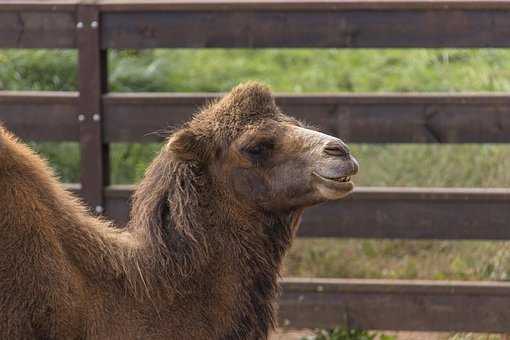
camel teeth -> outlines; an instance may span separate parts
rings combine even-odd
[[[348,182],[352,179],[351,178],[350,176],[342,176],[344,177],[340,177],[332,179],[333,180],[339,182]]]

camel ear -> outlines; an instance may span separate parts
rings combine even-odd
[[[168,142],[168,147],[171,152],[180,160],[187,161],[199,161],[202,157],[203,152],[200,141],[200,138],[191,131],[185,128],[177,131],[173,133]]]

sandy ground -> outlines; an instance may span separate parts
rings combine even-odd
[[[286,331],[280,331],[276,333],[272,334],[272,335],[269,340],[299,340],[304,336],[310,335],[314,334],[310,331],[303,330],[297,331],[288,330]]]
[[[396,336],[397,340],[445,340],[449,339],[453,335],[450,333],[426,332],[396,332],[384,331],[383,333],[387,335],[392,335]],[[301,330],[297,331],[287,330],[285,331],[280,331],[274,334],[270,338],[270,340],[300,340],[302,337],[314,334],[309,330]],[[506,339],[510,340],[510,336],[507,335],[507,338],[503,337],[500,339]]]

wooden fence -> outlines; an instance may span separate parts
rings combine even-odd
[[[105,214],[120,222],[126,220],[132,186],[109,186],[109,143],[151,142],[157,140],[151,132],[181,122],[213,95],[168,93],[107,93],[107,49],[240,47],[251,48],[280,47],[334,48],[441,47],[464,47],[469,48],[510,47],[510,1],[442,0],[403,1],[399,0],[247,1],[240,3],[219,0],[95,1],[60,1],[0,0],[0,48],[73,48],[78,50],[79,92],[18,92],[0,91],[0,120],[23,139],[41,141],[78,141],[81,147],[81,184],[70,185],[70,189],[81,195],[96,212]],[[284,291],[280,300],[282,324],[291,327],[331,327],[339,324],[370,329],[456,331],[510,332],[510,284],[495,282],[455,282],[386,280],[309,279],[283,279]],[[419,94],[291,95],[281,94],[276,101],[290,114],[307,119],[349,142],[382,143],[510,143],[510,96],[498,94]],[[342,202],[315,207],[306,214],[299,234],[303,237],[329,237],[510,240],[510,189],[384,188],[358,188],[353,195]]]

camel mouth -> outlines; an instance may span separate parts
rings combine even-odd
[[[314,173],[314,174],[322,179],[327,181],[344,182],[350,182],[351,180],[351,176],[332,177],[330,177],[322,176],[316,173]]]
[[[354,184],[351,180],[351,176],[327,177],[321,175],[316,172],[312,172],[313,178],[314,176],[315,187],[324,198],[333,200],[341,198],[349,194],[354,188]]]

